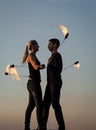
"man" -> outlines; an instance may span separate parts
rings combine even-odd
[[[62,70],[62,59],[61,54],[57,51],[60,45],[60,43],[58,39],[50,39],[49,41],[48,48],[51,53],[51,58],[50,56],[48,60],[47,71],[47,85],[45,90],[44,99],[44,103],[43,118],[44,128],[47,129],[47,124],[49,112],[49,109],[52,102],[52,106],[54,110],[56,119],[58,124],[58,130],[65,130],[65,125],[62,111],[61,106],[59,101],[60,99],[60,92],[62,84],[61,74]]]

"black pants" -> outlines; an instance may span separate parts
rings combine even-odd
[[[54,110],[56,119],[59,126],[59,128],[61,128],[65,129],[65,125],[62,111],[61,106],[59,102],[60,98],[60,90],[62,85],[62,81],[61,80],[57,81],[53,81],[47,84],[45,91],[44,99],[44,103],[43,116],[43,121],[45,125],[47,124],[49,112],[50,106],[52,102],[52,106]]]
[[[41,89],[40,82],[31,80],[28,80],[27,87],[29,94],[29,101],[25,114],[25,126],[30,124],[30,122],[31,114],[35,106],[36,106],[36,113],[38,125],[38,127],[41,127],[42,125],[42,93]]]

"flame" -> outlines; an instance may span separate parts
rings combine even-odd
[[[5,70],[5,74],[8,75],[10,75],[14,78],[12,79],[19,80],[20,80],[20,78],[15,66],[9,65],[8,64]]]
[[[69,34],[68,30],[64,25],[58,24],[59,27],[64,35],[65,38],[67,38]]]
[[[10,65],[8,64],[5,70],[5,75],[8,75],[9,73]]]
[[[78,61],[77,65],[75,62],[74,65],[75,68],[79,68],[80,67],[80,63]]]
[[[17,80],[21,80],[20,79],[18,72],[17,73],[16,67],[11,67],[10,69],[10,73],[13,77],[14,78]]]

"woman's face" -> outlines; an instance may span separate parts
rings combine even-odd
[[[39,46],[37,42],[34,47],[35,51],[39,51]]]

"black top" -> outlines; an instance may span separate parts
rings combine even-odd
[[[41,81],[40,71],[39,70],[35,70],[30,62],[29,64],[28,62],[29,72],[29,78],[32,78],[32,80]],[[34,59],[37,65],[40,65],[40,62],[34,54],[30,53],[30,57],[31,55]]]
[[[61,77],[62,67],[63,67],[61,54],[57,52],[58,53],[54,53],[51,55],[52,61],[49,65],[48,63],[47,70],[47,78],[48,82],[50,80],[58,80],[58,78],[61,79]]]

